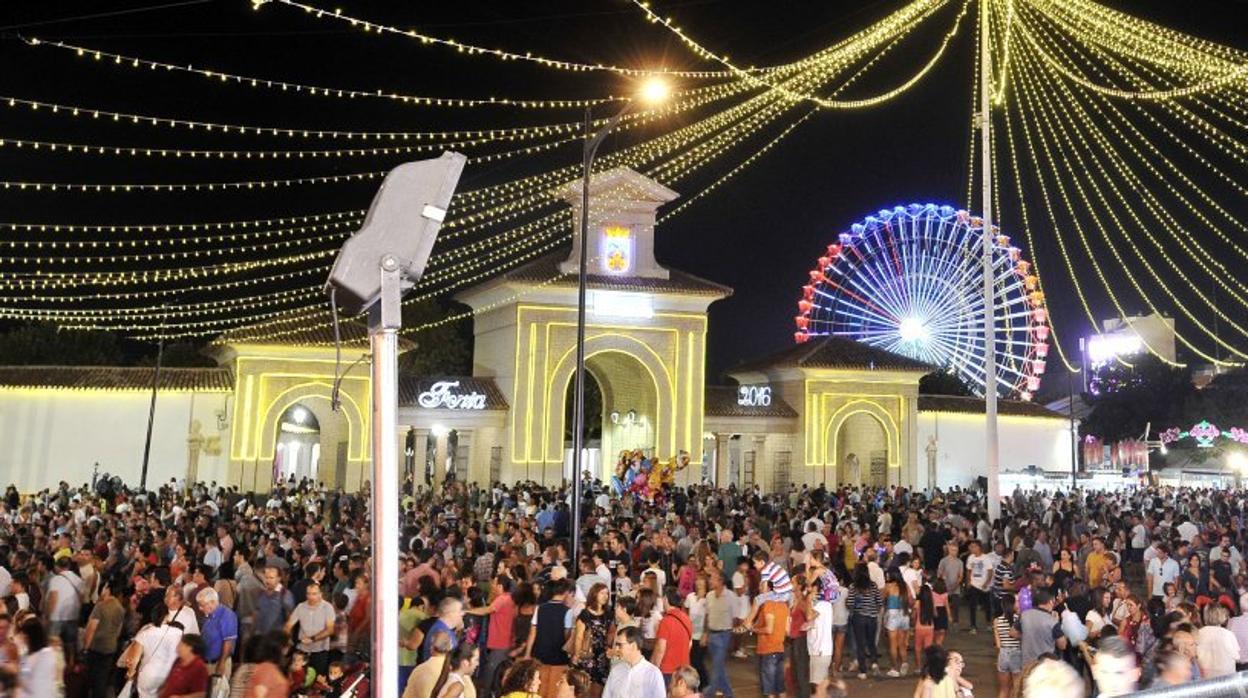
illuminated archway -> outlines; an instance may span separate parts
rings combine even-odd
[[[882,451],[884,471],[881,484],[886,484],[895,477],[891,471],[899,466],[901,455],[900,429],[893,413],[878,403],[864,398],[844,404],[830,416],[824,431],[824,438],[828,448],[825,457],[825,478],[837,482],[853,480],[850,484],[871,483],[872,459],[880,457]],[[856,479],[847,461],[850,452],[857,457],[858,470]]]
[[[311,411],[320,426],[320,464],[319,479],[331,485],[351,485],[362,476],[359,470],[369,454],[369,432],[368,417],[355,398],[344,391],[340,392],[341,403],[337,412],[331,409],[332,383],[316,380],[293,385],[270,397],[255,413],[256,451],[250,471],[257,487],[263,487],[271,482],[271,467],[274,460],[282,415],[297,404]]]
[[[676,442],[674,406],[675,390],[670,373],[658,354],[643,342],[629,335],[606,332],[586,338],[586,364],[601,387],[604,399],[603,415],[606,420],[614,409],[626,415],[629,410],[634,410],[639,418],[644,416],[646,425],[639,428],[646,433],[639,436],[651,440],[650,448],[657,456],[665,458],[675,454]],[[559,358],[545,383],[544,396],[543,458],[547,462],[563,462],[563,436],[567,428],[564,417],[566,413],[567,387],[574,377],[576,355],[570,350]],[[626,440],[633,446],[643,445],[621,433],[614,433],[610,439],[605,438],[608,431],[604,420],[604,461],[607,447],[617,451],[616,445],[624,446]]]

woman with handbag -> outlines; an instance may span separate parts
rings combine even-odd
[[[118,665],[127,669],[127,681],[117,698],[157,698],[177,658],[177,647],[183,635],[183,627],[175,621],[157,625],[150,624],[143,627],[120,657]]]

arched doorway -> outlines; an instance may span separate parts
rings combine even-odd
[[[671,457],[658,442],[659,397],[655,382],[646,366],[635,357],[622,351],[606,350],[586,357],[586,393],[585,410],[586,426],[584,468],[607,482],[613,474],[613,468],[621,450],[640,450],[648,457]],[[571,476],[571,458],[573,443],[572,429],[575,400],[574,373],[566,389],[564,428],[565,478]]]
[[[888,436],[885,425],[875,415],[861,410],[849,415],[843,420],[836,434],[836,460],[833,480],[838,484],[877,486],[887,486],[889,453]]]
[[[319,422],[313,411],[298,402],[288,407],[279,418],[274,452],[273,471],[274,482],[299,481],[306,478],[316,481],[319,475],[321,430]]]

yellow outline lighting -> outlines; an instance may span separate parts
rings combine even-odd
[[[586,360],[605,353],[617,353],[631,358],[642,366],[650,375],[656,393],[655,437],[656,443],[659,439],[658,429],[664,421],[664,403],[666,397],[667,407],[671,414],[670,418],[674,420],[675,408],[674,388],[670,379],[671,370],[662,362],[661,357],[639,339],[618,333],[602,333],[586,338],[585,343],[587,347],[596,340],[601,340],[607,337],[618,337],[631,341],[644,347],[652,353],[668,379],[666,396],[660,388],[658,380],[651,365],[641,357],[626,350],[614,347],[606,348],[586,353]],[[549,458],[549,449],[551,437],[552,415],[555,411],[552,402],[557,400],[560,406],[566,407],[566,384],[570,377],[566,380],[559,379],[570,354],[575,350],[575,345],[556,362],[553,370],[547,370],[544,382],[544,401],[542,458],[545,463],[562,462],[562,456],[557,461]],[[566,409],[557,410],[559,429],[556,433],[561,441],[566,425]],[[564,396],[559,399],[553,391],[556,384],[564,384]],[[568,369],[570,373],[575,371],[574,366]],[[674,433],[668,436],[674,442]]]
[[[250,427],[247,417],[252,411],[255,375],[247,375],[244,383],[243,410],[236,410],[235,419],[237,431],[241,439],[240,455],[231,454],[231,459],[246,460],[245,454],[249,451]]]
[[[693,440],[693,434],[700,432],[703,405],[694,398],[702,396],[702,390],[694,390],[694,383],[704,375],[704,364],[695,353],[693,332],[700,332],[704,346],[707,322],[706,315],[697,313],[659,312],[652,317],[678,319],[677,327],[633,324],[589,323],[587,327],[601,332],[586,341],[616,336],[643,346],[652,358],[647,360],[644,353],[625,349],[609,349],[632,357],[648,369],[655,385],[659,408],[654,421],[658,432],[669,429],[666,439],[659,439],[656,431],[656,442],[667,442],[673,457],[678,450],[681,408],[685,411],[686,442],[692,458],[700,455],[701,449]],[[524,450],[520,450],[520,438],[516,427],[520,417],[512,413],[512,446],[511,463],[516,464],[545,464],[553,462],[549,457],[550,435],[558,410],[552,409],[555,374],[562,371],[568,357],[575,349],[574,344],[558,358],[551,357],[552,331],[556,328],[575,328],[572,321],[553,320],[548,316],[525,320],[522,313],[527,310],[574,314],[577,308],[564,306],[519,304],[516,313],[516,339],[514,409],[525,409]],[[637,337],[637,333],[671,333],[667,350],[661,353],[645,340]],[[534,399],[541,401],[541,445],[534,448]],[[680,341],[682,332],[688,334],[690,345],[686,350],[689,362],[685,368],[680,366]],[[520,375],[521,348],[528,352],[528,369],[523,380]],[[681,369],[688,371],[683,404],[679,388]],[[667,392],[662,390],[654,366],[661,367]],[[538,377],[537,354],[540,347],[543,353],[542,376]],[[520,341],[526,323],[529,328],[529,340],[526,348]],[[563,426],[564,416],[560,413],[558,425]],[[537,334],[539,324],[543,326],[542,336]],[[671,412],[663,412],[665,400]]]
[[[839,431],[849,417],[861,413],[868,414],[881,423],[889,448],[888,467],[900,467],[900,427],[893,415],[877,402],[865,399],[857,399],[844,404],[835,412],[822,430],[825,447],[829,444],[828,440],[830,435],[830,448],[824,451],[824,457],[835,462],[838,448]],[[892,396],[900,401],[902,396]],[[827,395],[824,397],[840,397]]]

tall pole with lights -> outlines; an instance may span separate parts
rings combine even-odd
[[[579,565],[582,494],[583,484],[582,479],[585,424],[584,404],[585,398],[585,344],[589,219],[591,173],[594,159],[601,144],[622,119],[635,107],[635,101],[630,100],[600,129],[591,135],[592,123],[592,107],[586,107],[584,126],[585,141],[582,156],[582,189],[578,251],[578,288],[576,350],[574,384],[573,445],[571,483],[571,536],[570,555],[572,565]],[[651,78],[643,87],[639,98],[644,102],[653,105],[665,100],[669,92],[668,84],[660,80]]]
[[[983,332],[985,347],[985,437],[988,513],[990,520],[999,519],[1001,512],[999,474],[999,446],[997,408],[997,376],[995,342],[995,307],[994,240],[992,220],[991,81],[992,61],[991,54],[989,9],[989,0],[980,0],[980,85],[979,121],[981,145],[983,264]]]

